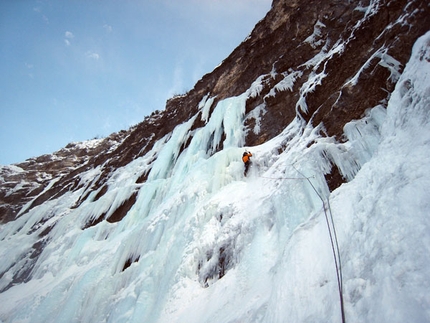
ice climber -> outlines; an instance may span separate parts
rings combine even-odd
[[[251,163],[250,156],[251,158],[252,154],[253,153],[245,151],[243,154],[242,160],[243,160],[245,167],[244,175],[246,176],[250,165]]]

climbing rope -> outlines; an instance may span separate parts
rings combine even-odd
[[[339,296],[341,313],[342,323],[346,323],[345,316],[344,308],[343,291],[343,282],[341,262],[339,247],[337,236],[330,204],[329,199],[325,200],[317,190],[310,180],[311,178],[315,178],[315,176],[311,176],[307,177],[302,173],[293,165],[291,165],[302,177],[272,177],[258,176],[261,178],[276,180],[282,179],[287,180],[304,180],[308,181],[312,188],[323,203],[323,207],[327,226],[329,234],[333,256],[335,265]]]
[[[327,226],[330,238],[333,255],[335,264],[340,304],[342,323],[346,323],[345,316],[344,308],[343,291],[343,281],[340,255],[338,241],[336,232],[332,213],[328,197],[326,202],[309,179],[310,178],[303,175],[294,165],[290,165],[303,177],[303,179],[307,180],[322,202]]]
[[[277,180],[279,179],[294,180],[306,180],[312,178],[316,177],[315,176],[307,177],[272,177],[258,176],[261,178]]]

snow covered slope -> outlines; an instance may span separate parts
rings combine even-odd
[[[430,5],[422,0],[365,0],[339,1],[275,0],[271,9],[250,34],[213,72],[204,76],[189,93],[169,100],[164,111],[156,111],[135,127],[101,140],[69,145],[59,152],[0,168],[0,322],[358,322],[430,322],[429,278],[430,242],[429,217],[429,142]],[[253,152],[253,165],[245,178],[241,155],[246,150]]]
[[[344,128],[345,142],[325,136],[323,126],[313,126],[298,115],[278,136],[258,146],[243,147],[247,130],[244,126],[246,99],[258,90],[259,81],[240,95],[215,102],[208,96],[201,101],[199,113],[157,142],[146,154],[115,170],[107,182],[108,190],[103,194],[93,190],[77,207],[76,203],[87,188],[87,184],[32,208],[14,221],[2,224],[0,234],[0,274],[0,321],[5,322],[331,322],[341,322],[339,282],[344,302],[344,314],[347,322],[430,322],[430,222],[429,218],[430,156],[430,32],[416,42],[409,62],[399,79],[386,108],[378,105],[369,110],[362,119],[349,122]],[[334,163],[348,181],[331,193],[324,177],[332,168]],[[241,156],[246,148],[253,153],[253,166],[248,176],[244,177]],[[89,183],[100,175],[101,167],[95,167],[80,174],[81,183]],[[195,118],[208,118],[205,127],[193,129]],[[122,219],[112,218],[121,205],[128,205]],[[332,247],[328,227],[334,239],[336,233],[340,254]],[[17,285],[20,276],[29,277]],[[222,137],[223,149],[216,148]],[[150,169],[145,181],[139,180]]]

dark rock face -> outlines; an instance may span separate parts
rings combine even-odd
[[[52,154],[29,159],[21,163],[0,168],[0,222],[7,222],[13,220],[24,205],[31,202],[31,204],[26,207],[30,208],[40,204],[47,200],[76,187],[78,183],[77,175],[83,170],[95,166],[94,160],[98,160],[101,156],[107,156],[106,152],[115,148],[122,142],[128,133],[125,131],[121,131],[101,140],[96,140],[86,143],[70,143],[64,148]]]
[[[244,124],[250,129],[246,139],[246,146],[258,145],[277,136],[296,116],[315,125],[322,123],[327,135],[342,140],[343,126],[351,120],[360,118],[366,110],[377,105],[385,105],[410,54],[412,46],[416,39],[430,29],[430,10],[428,2],[423,0],[340,1],[336,0],[319,1],[315,0],[274,0],[270,11],[256,26],[248,38],[243,42],[212,72],[203,76],[193,89],[185,95],[169,99],[164,111],[154,113],[135,127],[111,136],[87,148],[72,144],[53,154],[31,159],[13,166],[0,168],[0,222],[12,221],[21,212],[86,185],[85,191],[76,203],[75,208],[88,198],[90,192],[97,192],[96,200],[107,191],[107,180],[113,171],[146,154],[158,140],[172,132],[175,127],[199,113],[198,106],[205,94],[215,98],[214,107],[219,100],[243,94],[259,76],[262,87],[258,94],[248,98],[245,112],[250,113],[258,107],[262,109],[259,132],[252,131],[256,120],[249,113]],[[100,173],[90,184],[81,184],[79,174],[95,167],[100,167]],[[336,189],[344,180],[335,168],[327,179],[330,189]],[[192,128],[201,128],[205,124],[198,117]],[[145,170],[138,181],[144,183],[150,171]],[[120,209],[116,214],[120,219],[125,211]],[[132,196],[124,209],[128,209],[133,201]]]

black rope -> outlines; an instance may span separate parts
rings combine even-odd
[[[327,199],[327,203],[330,216],[332,224],[334,236],[334,241],[335,241],[338,258],[338,282],[340,282],[340,284],[338,284],[339,290],[340,299],[341,307],[342,322],[345,323],[344,301],[343,296],[343,278],[342,271],[341,260],[338,241],[332,213],[331,208],[329,201],[329,199]]]
[[[344,308],[343,291],[343,281],[341,265],[341,261],[338,242],[331,209],[328,197],[326,202],[309,179],[310,178],[303,175],[293,164],[292,166],[303,178],[307,180],[322,202],[327,226],[330,238],[333,255],[334,260],[336,269],[336,273],[337,279],[341,313],[342,323],[346,323],[345,316]],[[328,210],[330,215],[327,214],[327,208]]]
[[[277,180],[279,179],[296,180],[308,180],[310,178],[314,178],[314,176],[308,177],[272,177],[258,176],[261,178]]]
[[[272,177],[258,176],[262,178],[277,180],[279,179],[292,180],[307,180],[311,186],[322,202],[327,226],[331,243],[332,251],[336,270],[336,274],[338,286],[338,290],[340,302],[340,307],[341,313],[342,323],[346,323],[345,316],[344,308],[343,289],[343,281],[341,261],[339,246],[337,236],[330,204],[329,199],[325,200],[317,190],[310,180],[310,178],[314,178],[315,176],[306,177],[303,173],[301,173],[294,165],[290,165],[303,177]]]

